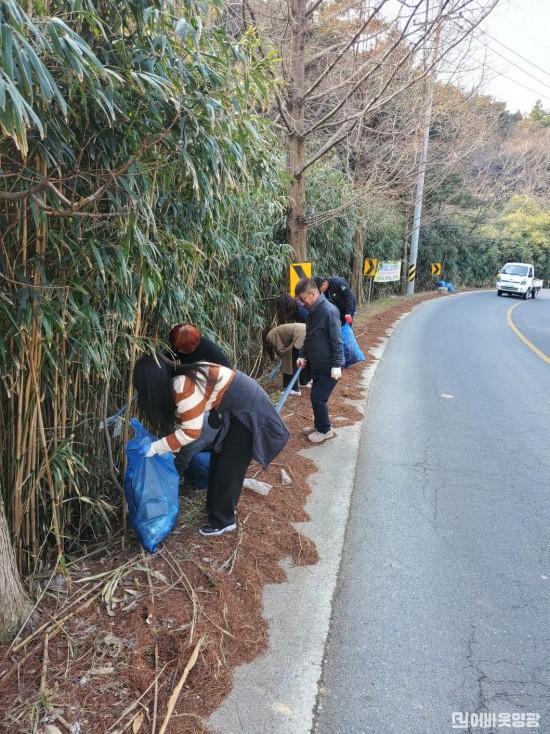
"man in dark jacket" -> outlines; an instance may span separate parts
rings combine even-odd
[[[303,368],[309,363],[312,379],[311,400],[314,416],[314,426],[303,429],[312,443],[319,443],[333,436],[328,411],[328,399],[341,376],[344,357],[339,312],[319,291],[313,279],[303,278],[296,285],[295,294],[309,311],[306,320],[306,336],[297,361],[297,366]]]
[[[319,291],[324,294],[328,301],[334,305],[339,310],[341,324],[347,323],[351,326],[356,308],[356,297],[349,283],[344,278],[338,277],[325,278],[317,275],[314,279]]]

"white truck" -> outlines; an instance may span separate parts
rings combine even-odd
[[[521,296],[525,301],[529,296],[534,299],[543,285],[543,281],[534,277],[534,264],[510,262],[504,265],[497,276],[496,287],[498,297],[504,294]]]

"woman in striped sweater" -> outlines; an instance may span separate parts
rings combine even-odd
[[[245,476],[253,457],[265,468],[276,457],[288,440],[289,433],[266,393],[253,379],[241,372],[221,365],[205,362],[183,365],[168,364],[163,358],[144,355],[135,363],[133,382],[138,394],[138,409],[156,431],[165,436],[142,448],[145,456],[175,452],[200,436],[204,412],[208,410],[221,416],[221,426],[212,448],[206,506],[209,520],[199,531],[203,536],[216,536],[236,529],[236,509]]]

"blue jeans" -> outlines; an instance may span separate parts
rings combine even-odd
[[[193,456],[184,475],[186,480],[197,485],[197,489],[206,489],[208,485],[209,472],[210,468],[210,459],[211,455],[209,451],[205,451],[197,453]]]
[[[321,433],[328,433],[331,427],[328,411],[328,400],[333,390],[337,383],[337,381],[331,378],[331,371],[329,367],[325,369],[312,369],[312,376],[313,383],[311,391],[311,400],[314,416],[315,429]]]

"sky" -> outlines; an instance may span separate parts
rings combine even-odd
[[[470,52],[470,58],[480,60],[485,57],[486,67],[486,80],[484,84],[484,91],[499,100],[506,102],[507,108],[511,113],[517,112],[528,113],[539,98],[544,109],[550,110],[550,0],[500,0],[499,4],[482,25],[477,33]]]

